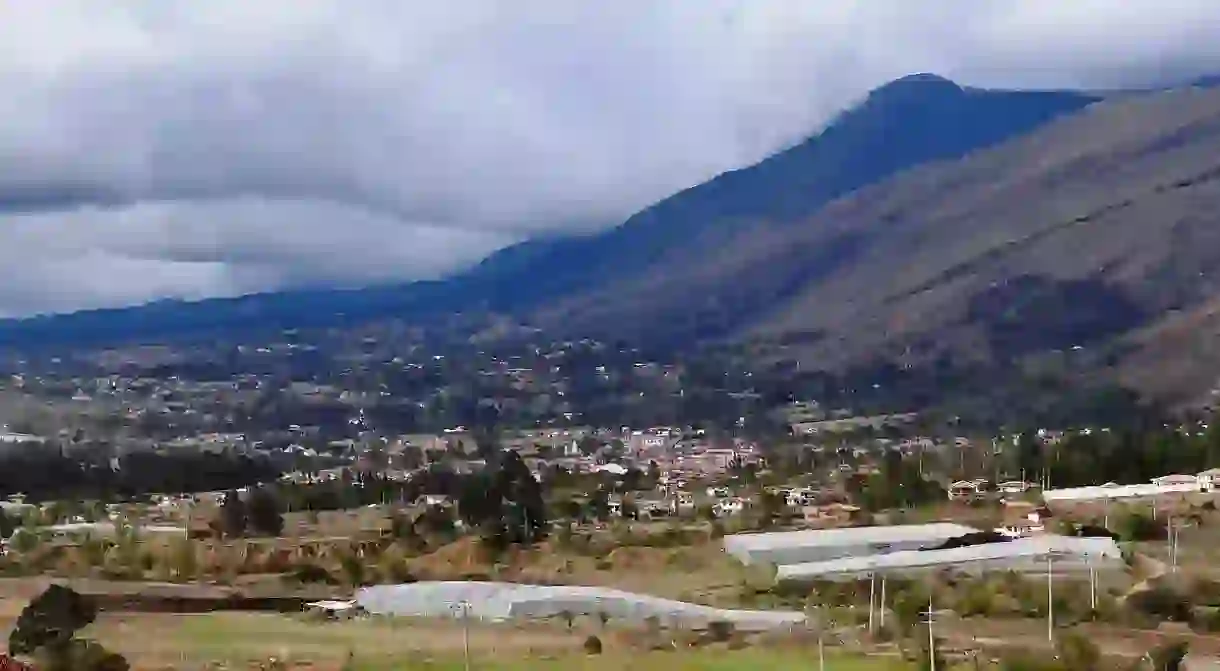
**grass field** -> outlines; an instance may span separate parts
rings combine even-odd
[[[205,615],[127,614],[104,615],[83,634],[125,655],[136,669],[202,669],[218,662],[228,668],[247,668],[273,657],[285,661],[290,668],[341,669],[350,657],[349,668],[371,671],[422,669],[453,670],[464,668],[462,628],[458,622],[375,618],[346,622],[313,622],[304,618],[270,614],[216,613]],[[588,631],[569,631],[560,625],[540,624],[471,625],[470,638],[472,668],[517,671],[532,669],[587,669],[591,671],[732,671],[752,669],[792,670],[816,668],[815,650],[788,646],[731,650],[722,647],[646,653],[618,642],[613,632],[603,633],[604,655],[583,655],[582,644]],[[835,671],[895,671],[908,668],[893,660],[841,656],[830,651],[827,666]]]

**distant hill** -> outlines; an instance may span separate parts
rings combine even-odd
[[[829,201],[928,161],[949,160],[1023,134],[1063,114],[1074,112],[1099,99],[1095,95],[1067,92],[1022,92],[967,89],[934,75],[912,75],[879,88],[816,135],[751,167],[729,172],[648,207],[618,227],[589,236],[533,240],[500,251],[472,269],[443,281],[345,291],[301,291],[192,302],[166,301],[139,307],[0,321],[0,345],[78,345],[155,340],[237,330],[324,325],[392,316],[421,317],[459,310],[486,310],[547,317],[559,303],[577,307],[585,297],[622,294],[629,301],[631,283],[644,276],[663,283],[712,266],[732,266],[736,241],[756,230],[798,227]],[[617,325],[629,336],[679,337],[724,335],[741,327],[789,288],[774,286],[771,293],[736,301],[733,318],[670,314],[660,330],[632,319]],[[830,262],[853,245],[846,237],[820,252]],[[810,263],[812,273],[826,272],[828,263]],[[808,277],[787,277],[780,285],[798,283]]]

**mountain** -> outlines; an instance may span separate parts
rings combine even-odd
[[[951,160],[1028,132],[1063,114],[1072,113],[1098,100],[1096,95],[1068,92],[993,91],[965,88],[935,75],[913,75],[883,86],[812,137],[753,166],[726,173],[648,207],[618,227],[590,236],[533,240],[500,251],[472,269],[443,281],[345,291],[301,291],[192,302],[165,301],[134,308],[90,311],[0,322],[0,345],[80,345],[132,340],[153,340],[241,329],[269,329],[330,324],[392,316],[423,317],[461,310],[487,310],[547,318],[558,302],[578,306],[584,296],[617,296],[643,276],[665,283],[733,253],[730,246],[752,231],[798,227],[829,201],[928,161]],[[678,318],[655,334],[676,337],[723,335],[741,327],[778,296],[733,297],[733,306],[750,305],[732,319]],[[828,263],[809,263],[811,273],[825,272],[840,252],[851,247],[852,241],[844,238],[822,252]],[[654,330],[628,319],[624,335],[649,336]],[[810,277],[789,277],[771,292],[786,293],[786,283],[798,284]]]
[[[846,195],[795,221],[761,222],[725,244],[728,253],[680,272],[644,273],[605,291],[570,297],[551,306],[545,317],[578,330],[628,322],[675,329],[675,338],[727,320],[738,337],[798,343],[801,359],[839,367],[883,357],[930,362],[945,359],[986,362],[1052,361],[1111,377],[1156,397],[1184,400],[1210,390],[1220,375],[1220,201],[1220,90],[1194,88],[1105,100],[1008,141],[957,160],[924,165]]]

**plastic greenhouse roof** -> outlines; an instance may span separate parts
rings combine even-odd
[[[603,613],[612,618],[642,621],[654,616],[664,623],[691,625],[719,621],[729,622],[744,630],[766,630],[800,625],[806,619],[802,612],[729,610],[610,589],[584,586],[552,586],[470,581],[438,581],[365,587],[356,593],[355,600],[365,610],[374,614],[433,617],[462,617],[464,608],[467,617],[486,620],[502,620],[514,618],[546,618],[568,613],[575,615],[592,615]]]
[[[863,544],[903,542],[946,539],[978,532],[975,528],[953,523],[932,523],[915,525],[873,526],[786,532],[733,534],[724,538],[725,547],[732,552],[784,548],[828,546],[845,546]]]
[[[776,574],[777,580],[803,579],[844,575],[867,575],[871,573],[896,573],[920,569],[964,566],[978,562],[1002,563],[1009,560],[1018,563],[1049,558],[1062,560],[1069,566],[1092,562],[1099,566],[1122,560],[1121,550],[1111,538],[1086,538],[1046,535],[1018,539],[1011,541],[940,550],[918,550],[779,566]]]

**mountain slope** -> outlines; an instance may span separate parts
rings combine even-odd
[[[1100,99],[1094,95],[1071,92],[1023,92],[970,89],[933,75],[912,75],[875,90],[860,104],[841,115],[820,134],[748,168],[727,172],[642,210],[620,226],[591,236],[546,242],[536,240],[492,255],[485,263],[456,280],[466,292],[484,299],[487,308],[502,311],[521,311],[591,288],[604,289],[621,279],[686,262],[695,253],[713,253],[733,237],[762,221],[793,222],[814,212],[831,200],[925,162],[955,158],[1029,131],[1062,114],[1074,112]]]
[[[1027,132],[1060,115],[1073,112],[1097,100],[1097,96],[1068,92],[1019,92],[966,89],[932,75],[915,75],[887,84],[833,122],[823,132],[752,167],[726,173],[647,208],[618,227],[591,236],[531,241],[498,252],[471,270],[444,281],[352,291],[314,291],[281,293],[187,303],[166,301],[138,308],[94,311],[0,323],[0,345],[80,344],[155,339],[235,329],[317,325],[390,316],[426,316],[459,310],[483,309],[526,314],[568,297],[608,291],[637,277],[680,274],[760,225],[783,227],[800,221],[831,200],[925,162],[955,158]],[[719,333],[729,326],[717,323],[710,331]]]
[[[729,244],[733,252],[685,272],[642,275],[609,291],[574,297],[544,314],[545,320],[580,330],[627,323],[673,328],[672,337],[683,337],[720,321],[739,334],[767,337],[802,335],[804,358],[834,366],[884,355],[934,359],[947,353],[963,360],[1012,361],[1056,349],[1094,357],[1093,365],[1163,395],[1204,392],[1220,373],[1219,309],[1214,298],[1220,288],[1220,90],[1188,89],[1103,102],[1026,135],[960,160],[924,166],[846,196],[797,223],[762,223]]]

